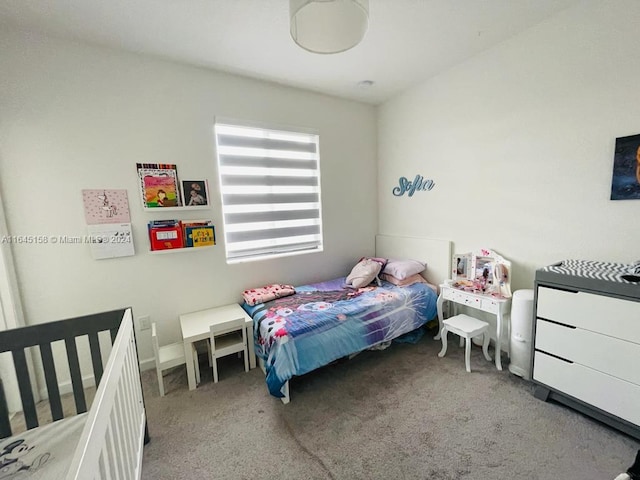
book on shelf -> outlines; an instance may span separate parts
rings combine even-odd
[[[184,237],[181,222],[178,220],[157,220],[148,222],[149,240],[150,238],[151,251],[184,248]]]
[[[141,195],[144,208],[151,208],[174,207],[181,205],[181,200],[180,189],[177,172],[177,168],[175,164],[146,164],[136,163],[139,177]]]
[[[211,221],[205,221],[191,221],[182,223],[184,241],[187,248],[193,247],[194,248],[215,245],[215,229]]]

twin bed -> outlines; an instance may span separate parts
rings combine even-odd
[[[0,353],[11,352],[23,408],[26,431],[13,435],[5,394],[0,382],[0,479],[58,480],[116,479],[129,480],[140,478],[143,443],[148,437],[131,309],[123,309],[0,332]],[[36,383],[30,376],[30,350],[40,354],[47,391],[50,415],[38,414]],[[88,411],[79,353],[87,347],[90,351],[92,372],[97,389]],[[76,415],[66,415],[58,381],[60,369],[69,371],[72,384]],[[66,351],[66,366],[61,366],[59,358],[54,353],[62,342]],[[43,417],[49,417],[54,421],[41,426]]]
[[[376,257],[417,260],[428,265],[422,276],[430,283],[418,283],[400,287],[385,281],[362,288],[355,289],[345,286],[345,277],[296,287],[295,294],[252,306],[245,303],[243,307],[254,320],[254,336],[259,363],[265,373],[268,391],[286,403],[290,402],[289,380],[295,376],[302,375],[334,361],[389,342],[420,327],[437,316],[437,294],[434,287],[450,276],[451,242],[424,238],[377,235],[376,240]]]
[[[0,332],[0,355],[10,351],[17,377],[27,431],[13,434],[5,395],[0,382],[0,479],[116,479],[131,480],[140,478],[143,446],[148,437],[131,310],[123,309]],[[256,351],[271,394],[289,403],[289,380],[341,358],[381,345],[416,329],[435,317],[437,294],[431,286],[421,283],[400,287],[387,283],[358,289],[344,288],[344,277],[297,288],[296,294],[252,307],[244,306],[254,319]],[[440,284],[450,275],[451,242],[423,238],[377,235],[376,240],[376,257],[414,260],[426,263],[427,267],[422,274],[432,286]],[[31,378],[27,351],[34,348],[39,352],[53,422],[41,426],[36,406],[35,381]],[[69,371],[77,414],[69,416],[65,414],[58,381],[59,355],[54,356],[58,343],[64,343],[67,359],[64,369]],[[92,373],[97,389],[88,412],[78,351],[90,349]]]

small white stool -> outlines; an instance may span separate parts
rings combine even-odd
[[[447,333],[450,331],[460,336],[462,343],[462,338],[466,338],[465,357],[466,372],[470,372],[470,359],[471,339],[482,334],[484,337],[482,350],[485,357],[488,361],[492,360],[488,353],[488,349],[490,337],[488,333],[489,323],[464,314],[458,314],[443,321],[443,327],[441,331],[441,338],[443,346],[438,356],[442,357],[446,354],[447,348]]]

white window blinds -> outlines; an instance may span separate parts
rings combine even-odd
[[[251,127],[225,122],[215,122],[216,147],[222,202],[226,254],[228,263],[297,253],[322,251],[322,233],[319,161],[319,136],[315,134]]]

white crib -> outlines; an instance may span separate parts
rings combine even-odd
[[[0,478],[21,478],[25,471],[30,479],[104,479],[129,480],[140,478],[143,444],[148,438],[131,310],[125,309],[0,332],[0,352],[12,351],[27,427],[27,432],[12,436],[4,392],[0,388],[0,437],[5,437],[0,442]],[[53,422],[39,427],[26,361],[25,348],[39,346],[48,390]],[[76,405],[77,415],[63,418],[59,389],[50,343],[60,340],[65,341]],[[88,336],[97,388],[91,407],[87,413],[75,339]],[[113,343],[106,366],[102,369],[98,332],[110,330]]]

